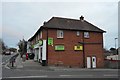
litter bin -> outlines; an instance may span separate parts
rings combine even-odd
[[[28,57],[29,55],[29,59],[34,59],[34,55],[35,57],[34,53],[29,53]]]
[[[46,66],[46,60],[42,60],[42,66]]]

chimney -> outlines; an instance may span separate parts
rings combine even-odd
[[[45,20],[43,24],[45,25],[47,22]]]
[[[80,21],[84,21],[84,18],[81,14]]]

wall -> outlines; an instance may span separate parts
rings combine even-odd
[[[78,42],[83,42],[82,36],[83,38],[83,33],[81,30],[80,35],[81,36],[77,36],[76,33],[77,31],[64,30],[64,38],[62,39],[57,39],[57,30],[55,29],[49,29],[48,32],[48,37],[50,38],[54,38],[54,42],[52,47],[51,45],[49,46],[48,47],[48,65],[57,65],[68,66],[77,67],[75,66],[79,67],[83,67],[83,51],[74,51],[74,46],[78,44],[80,43]],[[85,44],[85,53],[86,57],[89,56],[96,56],[97,58],[97,67],[103,67],[104,65],[103,49],[103,45],[101,44]],[[103,38],[102,33],[100,33],[90,32],[90,38],[88,39],[84,39],[85,42],[99,43],[103,43]],[[63,51],[55,51],[55,45],[59,45],[57,44],[63,44],[65,46],[65,50]],[[47,39],[47,31],[43,29],[43,39]]]

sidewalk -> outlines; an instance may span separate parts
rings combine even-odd
[[[16,65],[16,69],[27,70],[31,70],[44,71],[89,71],[93,70],[97,71],[101,70],[99,71],[107,70],[105,71],[113,70],[118,71],[118,69],[94,69],[80,68],[70,68],[66,67],[54,66],[43,66],[39,63],[34,61],[35,60],[25,60],[24,63],[20,57],[19,55],[16,60],[15,67]]]
[[[21,69],[26,70],[32,70],[45,71],[53,71],[53,69],[52,69],[47,66],[43,66],[39,63],[34,61],[35,60],[27,60],[24,62],[22,62],[23,66],[23,68]]]
[[[115,71],[118,71],[118,69],[94,69],[80,68],[72,68],[57,66],[42,66],[40,63],[36,62],[32,61],[34,60],[26,60],[26,61],[21,63],[23,63],[23,69],[26,70],[33,70],[46,71],[100,71],[98,70],[103,71],[105,70],[106,71],[112,70]]]

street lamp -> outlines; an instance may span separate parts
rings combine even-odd
[[[115,50],[116,48],[116,40],[119,38],[115,38]]]

